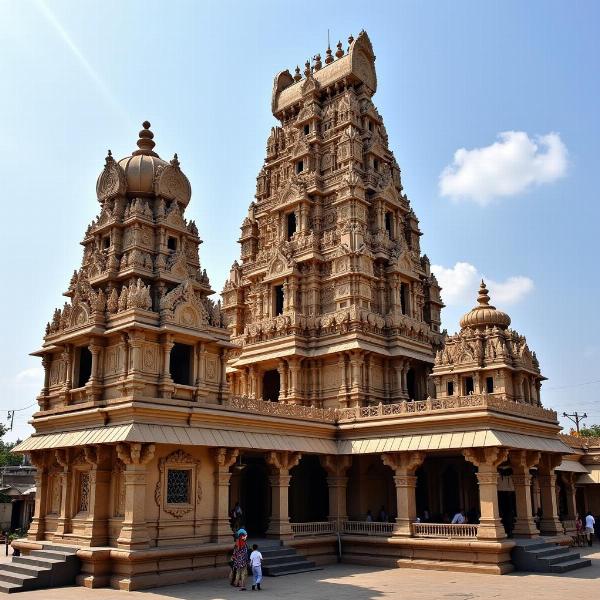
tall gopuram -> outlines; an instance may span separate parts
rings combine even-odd
[[[198,257],[198,229],[184,217],[192,191],[175,155],[169,163],[158,156],[148,122],[140,133],[136,151],[117,162],[109,153],[96,187],[101,212],[84,234],[82,267],[73,274],[64,307],[56,309],[39,352],[46,376],[32,424],[36,431],[15,449],[29,455],[37,470],[34,518],[26,538],[12,542],[23,554],[0,569],[0,592],[71,583],[67,576],[74,553],[78,584],[131,590],[228,575],[233,525],[242,524],[265,551],[265,566],[272,575],[300,571],[339,560],[370,565],[504,573],[512,570],[513,534],[527,539],[549,534],[560,541],[576,510],[576,486],[583,450],[567,446],[559,437],[557,414],[540,403],[540,369],[524,338],[509,329],[510,317],[491,306],[485,285],[480,289],[478,306],[462,318],[460,333],[449,338],[440,332],[440,290],[420,249],[418,224],[400,184],[400,172],[388,147],[384,126],[371,100],[376,88],[373,50],[365,32],[307,66],[304,76],[284,72],[275,79],[273,113],[281,123],[269,137],[267,160],[258,178],[257,196],[241,229],[242,260],[234,265],[224,292],[224,309],[210,299],[211,289]],[[231,524],[230,511],[239,501],[243,516]],[[462,508],[469,522],[449,522]],[[533,514],[542,509],[539,531]]]
[[[329,48],[323,63],[318,55],[312,65],[307,61],[303,76],[285,71],[275,77],[272,99],[272,113],[279,122],[268,138],[265,162],[257,178],[256,194],[241,228],[241,262],[234,263],[223,291],[223,306],[237,351],[231,351],[229,382],[236,395],[314,406],[335,407],[425,399],[428,395],[427,377],[440,343],[440,291],[426,256],[421,255],[419,223],[403,190],[399,167],[390,149],[384,122],[372,100],[377,88],[375,56],[368,36],[364,31],[355,39],[350,37],[347,53],[339,43],[335,57]]]

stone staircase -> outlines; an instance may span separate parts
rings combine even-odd
[[[521,571],[525,571],[547,573],[561,573],[589,566],[591,565],[591,560],[586,558],[581,558],[579,553],[554,543],[541,540],[540,539],[522,540],[515,540],[517,544],[511,553],[511,558],[516,570]]]
[[[267,544],[259,543],[259,549],[263,557],[263,574],[266,576],[274,577],[311,571],[320,570],[313,561],[309,561],[302,555],[298,554],[295,549],[284,546],[283,543],[278,542],[275,544]]]
[[[0,563],[0,593],[12,593],[37,589],[65,586],[75,584],[75,580],[79,570],[79,560],[76,554],[76,549],[71,547],[48,544],[44,544],[44,549],[31,551],[28,556],[13,556],[11,563]]]

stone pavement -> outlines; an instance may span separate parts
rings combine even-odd
[[[591,550],[583,549],[581,554],[592,558],[592,567],[561,575],[542,575],[518,573],[502,576],[404,569],[377,569],[370,567],[350,565],[334,565],[318,571],[276,578],[265,578],[262,592],[241,592],[230,587],[226,581],[199,582],[129,593],[108,589],[91,590],[75,587],[27,592],[17,595],[18,600],[226,600],[249,596],[266,600],[330,600],[379,600],[392,599],[413,600],[542,600],[563,600],[571,598],[597,598],[600,590],[600,551],[597,546]]]

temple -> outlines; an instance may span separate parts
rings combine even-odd
[[[177,157],[165,162],[155,151],[154,135],[146,121],[132,154],[118,161],[109,152],[96,186],[100,212],[84,233],[82,264],[70,281],[64,306],[53,313],[39,355],[46,374],[32,423],[36,432],[16,449],[29,455],[36,470],[35,514],[27,538],[13,545],[36,557],[70,548],[81,560],[78,584],[130,590],[225,575],[232,541],[229,509],[239,500],[245,525],[253,539],[274,540],[298,555],[297,567],[338,561],[367,564],[505,573],[514,569],[515,538],[539,538],[564,543],[576,511],[589,501],[574,489],[589,451],[561,436],[556,411],[542,407],[540,366],[524,337],[510,328],[510,316],[493,306],[483,281],[475,307],[462,318],[457,335],[440,332],[441,290],[421,249],[418,220],[403,189],[383,121],[372,100],[377,88],[374,52],[366,32],[305,66],[275,76],[271,109],[278,122],[268,138],[266,159],[258,176],[256,194],[240,229],[241,258],[233,264],[223,291],[223,304],[213,301],[208,275],[200,268],[198,227],[184,217],[192,191]],[[467,522],[450,523],[453,515],[462,511]]]

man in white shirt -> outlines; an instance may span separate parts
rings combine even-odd
[[[593,542],[594,528],[595,524],[595,520],[591,512],[588,512],[585,518],[585,523],[586,533],[588,541],[588,546],[592,546]]]
[[[454,516],[451,522],[451,524],[464,524],[466,520],[465,516],[464,511],[458,511]]]
[[[262,562],[263,558],[262,555],[258,550],[258,545],[253,543],[252,550],[250,557],[250,565],[252,569],[252,573],[254,578],[254,582],[252,586],[252,590],[261,590],[262,572]]]

